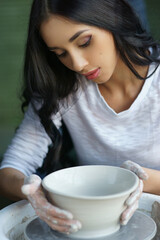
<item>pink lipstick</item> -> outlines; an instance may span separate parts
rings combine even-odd
[[[90,80],[94,79],[98,77],[100,72],[100,68],[98,68],[96,69],[91,71],[85,74],[82,74],[89,80]]]

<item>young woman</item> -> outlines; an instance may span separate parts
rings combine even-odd
[[[38,215],[54,229],[61,232],[68,232],[77,231],[82,224],[66,211],[57,208],[48,202],[41,187],[41,179],[36,175],[32,175],[41,166],[51,143],[55,148],[55,152],[59,151],[61,135],[60,128],[63,120],[71,136],[77,156],[79,164],[101,164],[122,166],[135,172],[140,177],[140,183],[137,191],[133,193],[126,203],[128,207],[122,215],[121,223],[125,225],[137,207],[138,199],[143,189],[143,180],[147,179],[144,184],[144,192],[160,194],[160,162],[159,158],[160,128],[160,106],[159,102],[160,92],[159,46],[143,28],[129,5],[123,0],[76,0],[72,1],[60,0],[33,0],[26,48],[24,72],[24,90],[23,94],[24,100],[23,107],[28,106],[24,119],[4,156],[0,172],[0,192],[15,200],[27,198],[35,209]]]

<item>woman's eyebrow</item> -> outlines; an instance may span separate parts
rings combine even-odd
[[[72,42],[77,38],[84,32],[91,30],[89,29],[86,29],[79,31],[74,34],[69,40],[69,42]],[[58,49],[60,48],[56,47],[49,47],[47,48],[51,51]]]
[[[69,40],[69,42],[72,42],[73,41],[78,37],[84,32],[89,31],[91,29],[87,29],[79,31],[72,36]]]

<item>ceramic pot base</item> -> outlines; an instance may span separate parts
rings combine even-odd
[[[94,238],[94,240],[125,240],[123,239],[132,240],[152,240],[156,233],[156,225],[153,219],[139,211],[136,211],[132,218],[131,219],[126,226],[122,226],[116,233],[103,237],[99,238]],[[52,230],[51,229],[48,225],[38,218],[37,218],[33,220],[26,226],[24,234],[26,240],[72,240],[74,239],[67,235],[62,234]],[[76,239],[77,240],[81,240],[83,239],[77,238]]]

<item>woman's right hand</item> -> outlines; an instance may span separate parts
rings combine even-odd
[[[70,233],[77,232],[81,227],[81,223],[77,220],[73,220],[73,215],[69,212],[65,210],[60,209],[57,207],[48,202],[48,201],[43,190],[40,177],[34,174],[30,176],[25,178],[24,183],[24,184],[21,189],[23,194],[26,195],[27,198],[31,204],[35,211],[38,216],[44,221],[54,230],[64,233],[68,234]]]

